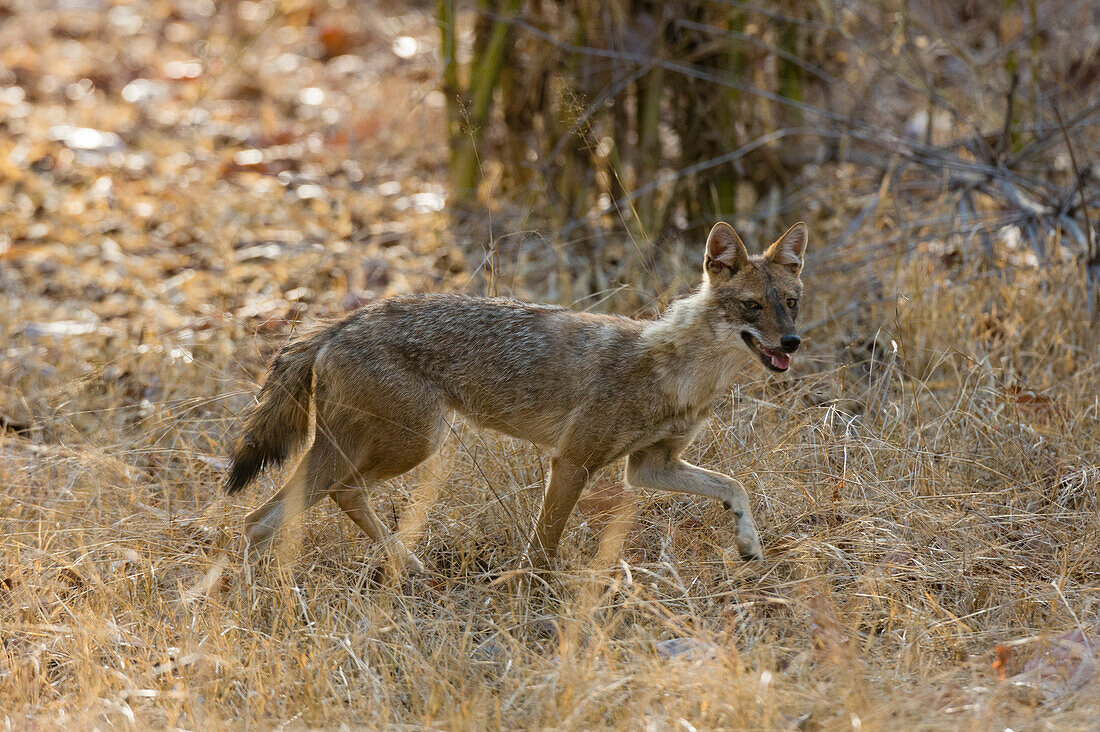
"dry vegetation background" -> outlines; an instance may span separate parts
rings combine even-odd
[[[1090,226],[1099,221],[1100,16],[1094,3],[1069,1],[914,3],[898,0],[804,3],[485,2],[472,6],[340,0],[0,0],[0,725],[5,729],[408,727],[450,728],[1097,729],[1100,571],[1100,350],[1085,288]],[[751,565],[738,561],[727,516],[707,499],[622,491],[620,470],[599,477],[564,537],[561,572],[529,591],[513,576],[549,461],[527,445],[457,426],[440,459],[376,491],[379,505],[417,539],[429,575],[395,584],[377,580],[380,554],[329,504],[302,520],[279,566],[247,570],[239,550],[241,519],[282,477],[273,473],[236,503],[219,495],[227,442],[271,355],[301,320],[342,314],[377,296],[428,289],[502,293],[648,317],[697,281],[702,231],[721,215],[757,247],[799,218],[812,227],[802,349],[788,378],[766,377],[747,355],[742,378],[692,451],[694,459],[740,478],[752,492],[768,559]]]

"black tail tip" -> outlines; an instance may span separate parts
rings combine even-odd
[[[253,479],[262,467],[262,461],[255,459],[236,457],[233,460],[229,475],[226,480],[224,486],[225,494],[234,495],[242,491]]]

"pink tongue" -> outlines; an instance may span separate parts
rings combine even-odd
[[[770,358],[773,366],[779,369],[785,369],[789,368],[790,362],[790,357],[788,354],[776,353],[768,349],[763,349],[765,354]]]

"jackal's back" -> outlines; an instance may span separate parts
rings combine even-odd
[[[399,296],[374,303],[359,311],[334,333],[321,357],[320,369],[344,372],[364,371],[363,378],[386,379],[387,374],[413,374],[439,393],[449,407],[458,409],[481,424],[538,442],[551,443],[567,424],[570,412],[615,387],[618,372],[637,362],[642,324],[629,318],[577,312],[565,308],[502,299],[440,294]]]

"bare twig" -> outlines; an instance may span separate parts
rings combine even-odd
[[[1085,223],[1088,246],[1086,268],[1087,309],[1090,315],[1090,319],[1095,322],[1100,314],[1095,306],[1097,302],[1096,290],[1100,285],[1100,249],[1096,246],[1095,234],[1091,222],[1088,207],[1088,202],[1084,190],[1081,171],[1078,165],[1075,153],[1059,105],[1055,104],[1054,111],[1063,135],[1071,163],[1079,195],[1082,202],[1082,211]]]

